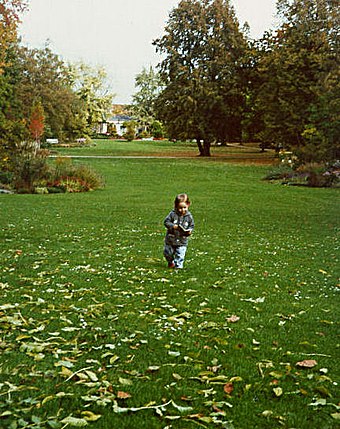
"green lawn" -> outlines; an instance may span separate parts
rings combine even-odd
[[[166,140],[158,141],[144,141],[140,140],[131,142],[119,140],[112,140],[103,139],[99,140],[93,140],[93,144],[82,147],[51,147],[55,155],[92,156],[157,156],[162,155],[167,156],[180,155],[190,157],[196,157],[199,153],[196,143],[190,142],[170,142]],[[242,158],[246,157],[252,159],[269,160],[273,159],[274,155],[273,151],[269,150],[264,153],[261,152],[257,144],[249,144],[243,145],[233,144],[226,146],[220,146],[212,145],[211,152],[213,157],[237,157]]]
[[[66,428],[87,426],[99,429],[225,428],[230,429],[268,428],[325,429],[336,428],[340,417],[338,389],[339,375],[339,190],[283,186],[262,181],[268,167],[239,165],[199,159],[93,159],[85,160],[105,177],[106,189],[84,194],[0,195],[1,236],[0,263],[0,428]],[[164,230],[163,221],[177,192],[187,192],[192,200],[191,210],[195,218],[196,230],[190,242],[184,271],[169,271],[162,257]],[[316,361],[311,368],[301,368],[295,364],[307,360]]]

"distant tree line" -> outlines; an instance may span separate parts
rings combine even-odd
[[[62,142],[74,141],[79,138],[85,138],[91,135],[97,123],[103,120],[111,110],[113,97],[106,84],[106,72],[101,67],[93,68],[83,63],[75,64],[67,64],[46,45],[43,49],[31,49],[22,45],[18,39],[17,30],[20,15],[27,7],[27,2],[23,0],[0,0],[0,168],[9,169],[17,161],[17,157],[22,151],[18,150],[19,146],[31,141],[35,142],[39,145],[41,139],[54,138]]]
[[[211,144],[218,143],[257,141],[262,148],[271,147],[293,150],[301,162],[334,160],[340,157],[339,138],[339,74],[339,9],[337,0],[277,0],[277,9],[281,22],[278,30],[266,32],[260,40],[250,40],[247,27],[241,28],[230,0],[182,0],[171,12],[162,37],[154,41],[155,48],[164,57],[158,71],[144,68],[136,78],[136,91],[130,111],[140,130],[160,137],[165,134],[168,138],[196,140],[201,156],[209,156]],[[22,143],[52,137],[66,142],[91,135],[96,124],[102,121],[111,110],[113,96],[107,88],[105,70],[98,68],[92,68],[85,64],[67,65],[47,45],[42,49],[30,49],[19,44],[17,32],[20,14],[27,8],[27,0],[0,0],[0,168],[12,164],[16,147]]]
[[[339,9],[337,0],[278,0],[277,7],[281,23],[279,29],[265,33],[260,40],[252,40],[247,37],[247,27],[241,29],[232,6],[229,0],[183,0],[171,12],[163,37],[153,41],[157,51],[164,56],[159,71],[159,78],[163,86],[152,102],[155,117],[163,122],[171,139],[196,139],[201,156],[209,156],[211,143],[258,141],[262,148],[271,147],[294,150],[302,162],[331,160],[340,157],[339,136],[339,84]]]

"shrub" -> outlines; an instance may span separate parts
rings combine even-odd
[[[58,185],[60,188],[65,190],[65,192],[73,193],[78,192],[85,192],[90,190],[90,189],[87,183],[78,178],[74,177],[67,177],[60,180]]]
[[[49,153],[48,151],[39,149],[29,142],[22,142],[17,154],[13,170],[13,176],[12,183],[15,190],[22,192],[25,188],[29,194],[33,192],[36,184],[40,181],[48,177],[49,169],[47,162],[47,158]]]
[[[12,183],[13,179],[13,172],[7,171],[0,171],[0,183],[3,185],[8,185]]]
[[[265,176],[264,180],[279,180],[292,178],[294,175],[294,171],[290,166],[285,164],[281,164],[273,169]]]
[[[152,134],[156,139],[160,139],[164,137],[164,129],[162,123],[159,121],[154,121],[151,126]]]
[[[77,167],[76,172],[77,177],[85,183],[86,183],[90,190],[98,189],[104,186],[104,181],[102,177],[95,171],[89,167],[84,165],[81,165]]]
[[[59,189],[63,192],[84,192],[98,189],[104,186],[103,178],[99,174],[89,167],[84,165],[79,165],[75,166],[70,158],[57,158],[53,169],[53,166],[50,171],[50,179],[47,184],[47,189]]]
[[[298,185],[303,185],[313,187],[332,187],[339,186],[340,182],[340,166],[338,162],[331,165],[327,165],[314,163],[308,163],[302,165],[295,169],[292,168],[286,165],[281,165],[267,174],[264,179],[267,180],[281,180],[283,184]]]

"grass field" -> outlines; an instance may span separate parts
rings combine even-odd
[[[338,389],[339,377],[339,190],[283,186],[261,181],[269,167],[225,163],[199,159],[84,159],[105,177],[106,188],[91,193],[38,195],[0,195],[1,236],[0,265],[0,428],[49,428],[56,429],[87,426],[99,429],[221,428],[230,429],[268,428],[325,429],[336,428],[340,417]],[[186,191],[190,196],[197,229],[190,242],[184,271],[169,271],[162,257],[164,231],[163,220],[171,208],[175,193]]]
[[[58,155],[87,156],[159,156],[196,157],[199,152],[196,143],[190,142],[170,142],[166,140],[156,141],[143,141],[141,140],[130,142],[122,140],[103,140],[94,140],[92,145],[80,147],[54,147],[54,153]],[[236,144],[231,144],[227,146],[219,146],[213,145],[211,148],[212,159],[217,158],[238,158],[241,162],[242,159],[253,160],[258,160],[264,163],[274,161],[274,153],[271,149],[262,153],[257,144],[248,144],[244,145]]]

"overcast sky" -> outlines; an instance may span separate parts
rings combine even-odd
[[[69,63],[81,60],[93,66],[100,65],[105,67],[112,90],[116,95],[114,103],[130,103],[132,95],[135,91],[135,77],[144,67],[155,66],[160,60],[151,41],[162,35],[170,10],[178,5],[180,0],[29,0],[30,10],[23,17],[20,32],[24,44],[36,48],[42,48],[48,39],[51,49]],[[232,0],[241,26],[246,21],[250,24],[250,37],[257,38],[261,37],[264,31],[274,27],[275,23],[275,0]]]

